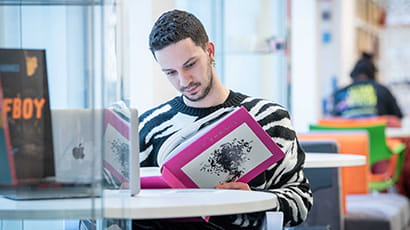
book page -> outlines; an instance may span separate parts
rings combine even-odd
[[[205,151],[183,167],[181,168],[188,176],[193,181],[201,188],[212,188],[219,184],[232,181],[235,181],[256,167],[270,157],[272,154],[265,146],[249,127],[245,122],[232,131],[232,132],[221,139],[211,146]]]
[[[117,130],[110,124],[108,124],[104,134],[104,148],[105,152],[104,159],[104,167],[111,173],[121,182],[128,181],[129,175],[128,161],[129,153],[129,142],[127,138],[126,138]]]
[[[240,108],[238,107],[233,110],[228,112],[222,116],[219,120],[214,121],[213,118],[217,117],[226,112],[227,111],[218,111],[213,114],[210,115],[204,119],[205,122],[202,121],[198,121],[189,127],[186,128],[178,133],[177,134],[180,140],[177,141],[183,141],[173,149],[170,152],[161,162],[159,158],[158,161],[160,167],[168,160],[184,149],[186,147],[214,127],[219,123],[228,117],[234,112]],[[204,127],[198,131],[198,128],[203,125],[210,122],[214,122]]]

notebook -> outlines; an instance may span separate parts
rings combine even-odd
[[[6,196],[9,198],[19,200],[65,198],[100,196],[102,182],[106,181],[106,172],[112,172],[112,170],[117,170],[122,174],[125,179],[132,178],[130,181],[130,195],[134,195],[138,194],[140,189],[139,182],[139,165],[138,156],[139,152],[138,137],[138,114],[136,109],[130,109],[128,114],[123,114],[107,109],[62,109],[60,110],[52,110],[52,123],[54,152],[55,178],[46,186],[32,186],[28,188],[24,188]],[[116,149],[108,148],[114,139],[118,146],[128,146],[128,148],[122,148],[129,151],[112,151]],[[129,150],[133,151],[131,156]],[[117,125],[121,122],[122,126]],[[109,132],[109,138],[106,137]],[[113,117],[117,119],[113,121]],[[121,154],[120,158],[117,154]]]

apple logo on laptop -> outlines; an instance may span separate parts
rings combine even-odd
[[[84,147],[81,142],[78,146],[75,146],[72,150],[73,157],[76,159],[83,159],[85,155],[84,152]]]

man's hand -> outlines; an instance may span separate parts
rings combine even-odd
[[[248,184],[247,183],[239,182],[231,182],[227,183],[221,184],[215,187],[217,189],[229,189],[242,190],[246,190],[250,191],[251,190]]]

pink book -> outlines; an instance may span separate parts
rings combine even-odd
[[[138,111],[133,108],[127,108],[125,104],[118,103],[118,106],[108,109],[104,109],[104,176],[108,185],[115,188],[125,188],[128,184],[133,197],[135,195],[140,191],[140,177],[138,156],[139,152],[138,135]]]
[[[174,149],[160,167],[161,171],[159,178],[154,179],[161,182],[158,187],[168,185],[172,188],[213,188],[219,184],[236,181],[247,183],[265,170],[284,157],[284,153],[244,107],[239,107],[221,119],[206,127]],[[149,180],[143,176],[141,180],[142,188],[148,187],[144,180]]]
[[[110,109],[104,109],[104,160],[103,162],[104,166],[104,170],[110,173],[112,178],[114,178],[118,181],[114,182],[110,182],[113,184],[122,183],[128,182],[129,174],[129,170],[128,166],[129,162],[129,121],[119,115]]]
[[[170,188],[170,186],[164,180],[162,176],[158,167],[141,167],[141,179],[140,177],[141,184],[141,188],[144,189],[153,189]]]

